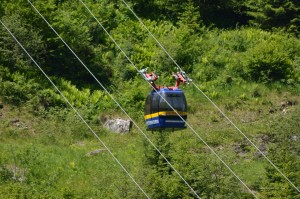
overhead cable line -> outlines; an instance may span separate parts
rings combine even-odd
[[[181,119],[181,120],[185,122],[185,123],[194,133],[210,150],[222,163],[239,181],[255,198],[257,198],[253,191],[245,184],[242,180],[222,159],[204,140],[192,127],[188,122],[181,117],[181,116],[162,95],[158,93],[156,89],[153,87],[149,81],[145,80],[157,93],[168,105]],[[85,7],[88,11],[93,17],[105,32],[119,49],[131,64],[139,73],[143,78],[143,74],[140,71],[131,60],[123,50],[114,39],[111,35],[102,24],[95,16],[92,12],[82,0],[79,0]]]
[[[150,199],[150,198],[147,194],[132,176],[128,171],[116,157],[101,139],[90,126],[81,115],[77,110],[64,95],[60,90],[50,78],[44,71],[40,66],[33,58],[29,53],[24,47],[13,34],[4,23],[0,20],[0,22],[13,38],[28,56],[32,61],[38,68],[53,86],[56,89],[66,102],[74,111],[82,121],[88,128],[96,138],[105,148],[113,158],[120,166],[126,173],[131,179],[135,184],[143,193],[148,199]]]
[[[139,130],[144,136],[147,140],[155,149],[163,158],[169,165],[174,171],[182,180],[190,189],[197,198],[201,198],[200,197],[196,192],[190,185],[168,160],[154,144],[150,139],[142,130],[134,121],[129,115],[118,102],[108,91],[103,85],[90,70],[82,61],[77,55],[71,48],[57,32],[45,18],[37,9],[31,2],[30,0],[27,0],[34,9],[41,17],[53,31],[60,39],[65,45],[72,53],[77,59],[85,68],[92,76],[96,81],[102,88],[111,98],[124,113],[133,123]]]
[[[210,99],[193,81],[192,83],[194,87],[212,104],[233,127],[245,138],[246,138],[248,142],[252,144],[259,153],[276,169],[290,184],[293,188],[295,188],[300,194],[300,191],[298,187],[279,169],[254,143],[247,137],[245,133],[243,133],[231,119]],[[164,47],[156,38],[148,28],[131,8],[127,3],[125,0],[122,0],[122,1],[137,19],[142,25],[161,48],[173,62],[176,66],[177,66],[178,70],[183,71],[182,69],[170,54]]]

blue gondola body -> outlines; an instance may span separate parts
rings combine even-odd
[[[149,130],[172,129],[174,130],[186,128],[185,122],[187,118],[187,104],[186,99],[182,90],[178,88],[174,89],[170,89],[165,86],[157,91],[153,90],[147,97],[145,105],[145,114],[144,116],[146,124]],[[176,111],[176,112],[169,106],[171,105]]]

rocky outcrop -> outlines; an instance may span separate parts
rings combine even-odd
[[[268,155],[267,146],[265,143],[263,143],[258,147],[260,151],[256,151],[254,154],[255,157],[261,157],[264,155],[262,154],[267,155]]]
[[[104,127],[113,132],[118,133],[124,134],[129,133],[132,125],[130,120],[118,119],[110,119],[105,122]]]
[[[96,150],[88,152],[85,156],[94,156],[106,150],[104,149],[96,149]]]
[[[7,165],[6,168],[4,167],[11,176],[13,180],[21,182],[21,183],[25,181],[26,179],[25,175],[26,173],[26,169],[15,166],[17,165],[11,164],[13,165]]]
[[[26,123],[21,122],[18,118],[15,118],[11,120],[12,125],[21,129],[27,129],[28,127],[24,124]]]

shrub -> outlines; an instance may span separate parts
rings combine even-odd
[[[247,51],[247,53],[243,61],[243,66],[246,71],[246,75],[250,77],[253,80],[263,82],[270,82],[277,81],[289,78],[292,74],[292,60],[287,53],[283,47],[283,44],[275,41],[271,41],[265,40],[267,41],[263,41],[254,47]]]
[[[44,106],[45,108],[57,106],[61,106],[65,105],[65,102],[63,98],[52,89],[45,89],[41,91],[38,94],[40,104]]]
[[[5,165],[1,165],[0,168],[0,180],[1,182],[5,182],[11,180],[13,176],[13,173],[7,169]]]
[[[12,79],[8,81],[4,81],[0,83],[0,93],[6,101],[10,102],[16,105],[18,105],[30,99],[36,93],[39,88],[39,84],[36,83],[32,80],[26,78],[21,74],[16,73],[18,74],[13,74],[13,78]]]
[[[193,78],[205,81],[213,81],[216,79],[222,80],[218,77],[226,75],[229,76],[233,79],[240,77],[247,81],[268,82],[268,83],[278,81],[294,85],[299,82],[299,71],[300,43],[298,39],[278,33],[271,33],[257,29],[247,28],[243,28],[239,30],[223,31],[212,31],[202,37],[206,38],[202,40],[201,48],[199,57],[196,63],[193,65],[195,73]]]

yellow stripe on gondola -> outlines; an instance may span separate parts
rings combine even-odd
[[[152,118],[154,118],[160,116],[177,116],[177,114],[178,113],[181,116],[186,116],[187,114],[187,112],[177,111],[178,112],[176,113],[175,111],[160,111],[162,112],[158,112],[151,114],[145,115],[144,118],[146,120]]]

